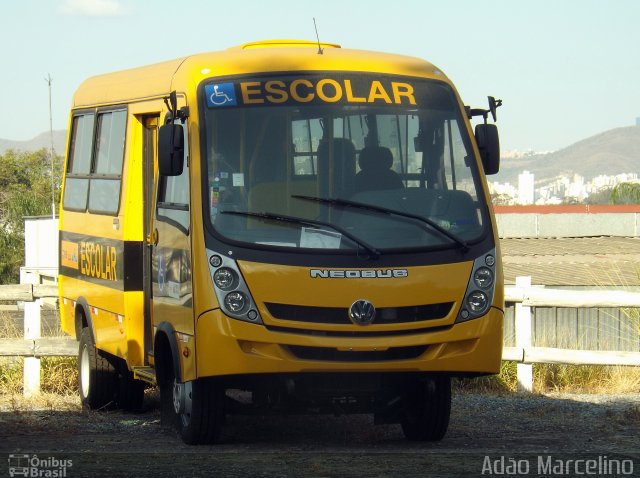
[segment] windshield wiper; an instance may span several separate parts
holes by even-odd
[[[309,226],[323,226],[334,230],[340,233],[368,252],[373,259],[378,259],[382,253],[378,249],[339,226],[326,222],[317,220],[313,220],[292,216],[263,212],[233,211],[221,211],[220,213],[254,218],[265,221],[278,221]]]
[[[352,207],[370,211],[392,215],[415,220],[432,228],[458,245],[464,253],[469,249],[468,243],[462,239],[441,226],[431,219],[418,215],[374,205],[352,201],[344,199],[332,198],[326,198],[303,195],[293,195],[290,197],[299,199],[337,206],[346,207]]]

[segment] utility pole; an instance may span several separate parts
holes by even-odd
[[[55,219],[55,195],[54,172],[54,142],[52,120],[52,100],[51,89],[52,79],[49,73],[45,80],[48,84],[49,100],[50,140],[50,151],[51,173],[51,205],[52,219]]]

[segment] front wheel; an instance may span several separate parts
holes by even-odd
[[[83,407],[89,409],[98,409],[103,408],[115,402],[117,382],[117,376],[114,368],[107,358],[104,357],[96,347],[93,337],[89,328],[85,327],[81,331],[79,346],[78,368],[79,386],[80,394]]]
[[[445,436],[450,419],[451,401],[451,379],[447,376],[438,376],[420,380],[410,387],[405,397],[406,405],[401,423],[406,439],[417,441],[439,441]]]
[[[224,392],[215,379],[209,378],[199,379],[182,383],[176,380],[175,373],[171,370],[168,374],[167,381],[162,384],[160,388],[161,394],[162,422],[176,427],[184,442],[188,444],[211,444],[217,442],[219,438],[224,417],[223,405],[224,401]]]

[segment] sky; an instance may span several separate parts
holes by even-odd
[[[588,137],[613,128],[634,125],[640,113],[640,0],[395,0],[389,3],[372,0],[279,0],[275,2],[256,0],[225,2],[209,0],[4,0],[1,5],[0,51],[3,65],[0,71],[0,100],[4,114],[0,115],[0,139],[27,140],[49,130],[49,91],[46,77],[51,76],[53,129],[66,129],[73,92],[89,76],[163,61],[199,52],[219,50],[256,40],[283,38],[315,40],[314,17],[321,41],[337,43],[345,48],[368,49],[416,56],[434,63],[452,79],[466,105],[486,108],[488,94],[504,100],[497,116],[502,150],[543,151],[558,150]]]

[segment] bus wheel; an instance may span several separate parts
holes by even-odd
[[[83,407],[89,409],[99,409],[105,407],[109,404],[114,402],[116,387],[116,374],[113,366],[96,348],[90,329],[86,327],[82,329],[79,345],[78,370],[80,395]]]
[[[143,407],[145,383],[142,381],[134,379],[132,373],[126,369],[126,364],[123,364],[125,369],[118,377],[118,395],[117,402],[118,406],[126,411],[140,411]]]
[[[446,376],[437,376],[424,380],[417,381],[409,390],[406,397],[407,403],[401,423],[406,439],[417,441],[440,441],[446,433],[449,424],[451,405],[451,378]]]
[[[165,423],[169,422],[175,425],[184,442],[188,444],[212,444],[218,441],[224,417],[223,405],[224,401],[224,392],[215,380],[210,378],[201,379],[180,383],[176,380],[175,375],[171,369],[169,379],[161,389],[161,405]],[[169,413],[173,417],[168,417]]]

